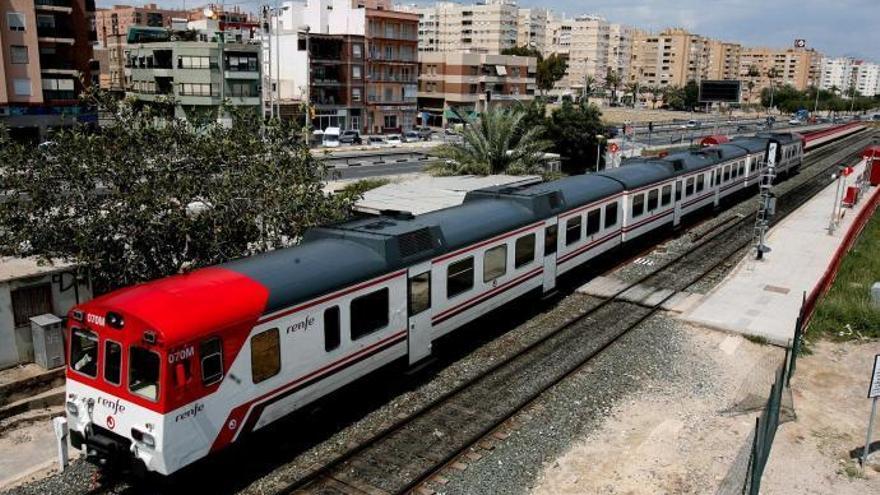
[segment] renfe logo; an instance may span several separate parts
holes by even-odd
[[[105,321],[105,317],[88,313],[86,316],[86,321],[89,323],[100,326],[106,326]]]
[[[293,333],[299,331],[305,331],[314,324],[315,318],[311,316],[306,316],[303,320],[295,323],[287,327],[286,332],[288,334]]]
[[[175,416],[175,422],[177,422],[191,418],[195,417],[204,410],[204,405],[200,403],[195,403],[191,407]]]
[[[112,414],[121,414],[125,412],[125,406],[121,403],[119,399],[113,400],[102,397],[98,397],[96,403],[101,406],[112,411]]]

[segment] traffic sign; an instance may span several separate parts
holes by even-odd
[[[619,147],[617,143],[611,143],[609,146],[609,151],[613,154],[615,154],[619,152]]]

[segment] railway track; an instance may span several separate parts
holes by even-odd
[[[467,449],[503,426],[505,422],[537,399],[545,392],[585,366],[595,357],[663,308],[673,297],[717,270],[751,245],[753,218],[745,216],[703,237],[686,251],[676,256],[658,268],[590,307],[528,346],[465,382],[316,470],[282,488],[279,493],[407,493],[418,488],[464,453]],[[857,154],[839,150],[841,145],[849,149],[871,139],[872,133],[861,133],[809,154],[811,165],[803,168],[802,174],[810,172],[808,179],[778,197],[776,221],[783,218],[831,182],[830,173],[840,162],[852,160]],[[651,297],[643,297],[647,287]]]

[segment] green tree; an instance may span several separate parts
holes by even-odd
[[[598,142],[596,136],[604,133],[604,129],[599,108],[583,101],[577,104],[567,101],[551,115],[547,127],[548,138],[553,142],[553,151],[561,156],[564,169],[570,173],[581,173],[587,170],[591,170],[595,167]]]
[[[567,67],[567,59],[554,53],[545,58],[537,49],[524,46],[502,49],[502,55],[509,55],[533,57],[537,58],[536,77],[536,85],[539,90],[543,92],[549,91],[554,87],[555,83],[564,77]]]
[[[555,53],[544,59],[539,59],[538,63],[536,84],[539,90],[545,93],[553,88],[556,82],[560,80],[564,77],[568,67],[568,63],[566,58]]]
[[[681,111],[686,110],[687,108],[684,88],[675,86],[668,86],[663,89],[663,99],[666,105],[669,109]]]
[[[689,80],[685,85],[683,89],[684,106],[686,110],[692,110],[699,106],[699,84],[694,80]]]
[[[87,97],[110,121],[97,132],[80,126],[56,131],[51,144],[33,148],[14,143],[5,130],[0,131],[0,187],[7,199],[0,202],[0,253],[72,261],[88,270],[98,293],[190,269],[295,244],[307,227],[343,219],[353,199],[353,195],[327,195],[322,190],[327,168],[300,142],[290,138],[296,132],[274,121],[264,127],[258,116],[234,113],[231,128],[213,122],[202,125],[160,118],[149,108],[137,111],[129,101],[116,102],[97,92]]]
[[[587,99],[592,96],[595,90],[596,80],[592,75],[586,75],[584,78],[583,85],[584,83],[582,96]]]
[[[631,97],[630,103],[634,108],[639,100],[638,99],[639,94],[642,93],[643,88],[636,82],[626,83],[625,92]]]
[[[526,112],[518,109],[493,109],[480,114],[479,119],[464,128],[461,143],[448,143],[435,148],[435,154],[446,160],[431,167],[430,171],[438,175],[461,175],[465,174],[484,175],[505,173],[514,175],[543,173],[547,158],[544,154],[551,144],[540,137],[545,130],[540,126],[524,127]]]

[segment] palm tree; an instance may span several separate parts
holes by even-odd
[[[779,73],[775,67],[771,67],[767,72],[767,76],[770,82],[770,99],[768,111],[772,111],[774,100],[774,81],[779,75]]]
[[[595,77],[590,75],[586,75],[584,79],[583,98],[588,101],[589,98],[592,94],[595,88],[594,87],[596,81]]]
[[[756,85],[755,78],[759,77],[760,73],[758,69],[755,65],[750,65],[747,72],[747,76],[750,78],[747,85],[749,89],[749,104],[753,103],[753,90]]]
[[[646,89],[651,95],[652,109],[656,109],[656,105],[658,101],[664,100],[669,89],[670,88],[662,88],[659,86],[652,86]]]
[[[516,175],[545,172],[543,167],[547,161],[546,152],[551,144],[540,137],[544,130],[542,126],[532,126],[527,129],[523,119],[527,115],[523,110],[493,109],[480,114],[479,119],[470,123],[463,131],[461,142],[441,145],[435,150],[435,155],[447,160],[431,167],[431,171],[439,175],[484,175],[504,173]]]
[[[638,100],[638,94],[641,93],[640,89],[641,89],[638,82],[632,82],[625,85],[625,92],[632,95],[632,106],[634,109]]]
[[[612,102],[616,101],[617,91],[622,81],[620,76],[616,72],[609,68],[606,75],[605,80],[605,86],[611,90],[611,98]]]

